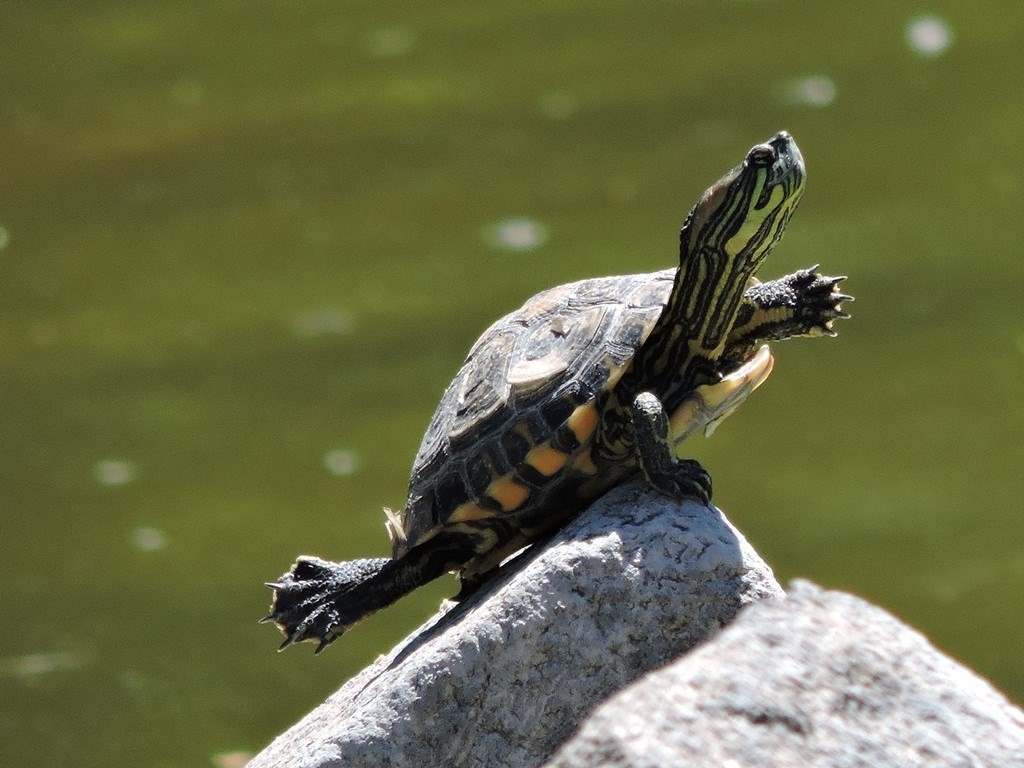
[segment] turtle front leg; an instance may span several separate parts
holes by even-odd
[[[712,493],[711,477],[700,463],[694,460],[681,460],[675,455],[670,434],[669,419],[660,400],[650,392],[642,392],[636,396],[631,405],[631,412],[637,460],[646,480],[657,490],[676,499],[695,499],[705,505],[709,503]]]
[[[727,352],[746,347],[751,348],[760,343],[802,336],[836,336],[833,326],[835,320],[850,317],[842,308],[843,301],[852,301],[853,297],[839,291],[839,284],[847,278],[820,275],[817,265],[780,278],[751,286],[745,291],[739,314],[728,339]]]

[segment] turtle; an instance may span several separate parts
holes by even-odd
[[[754,274],[780,238],[802,195],[806,176],[802,154],[790,134],[782,131],[751,148],[742,162],[707,189],[687,216],[680,232],[678,266],[651,273],[587,279],[545,290],[490,326],[471,348],[465,362],[444,393],[414,460],[406,503],[400,511],[385,510],[393,556],[335,562],[304,555],[270,587],[274,594],[268,617],[285,635],[281,650],[299,641],[317,641],[317,653],[365,618],[446,572],[456,572],[462,586],[455,600],[471,595],[511,554],[547,538],[610,489],[639,474],[655,489],[676,499],[710,503],[711,477],[698,461],[677,457],[677,445],[700,429],[708,434],[772,372],[773,360],[768,343],[798,336],[834,336],[833,321],[848,317],[841,304],[853,298],[838,291],[843,277],[824,276],[814,266],[762,284]]]

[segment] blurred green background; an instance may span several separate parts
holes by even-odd
[[[0,9],[0,566],[5,617],[0,634],[0,764],[12,766],[229,766],[259,748],[427,617],[454,583],[430,586],[378,616],[315,659],[307,646],[279,655],[274,628],[256,625],[270,598],[264,586],[303,552],[339,558],[387,553],[381,506],[402,504],[411,460],[439,396],[480,331],[540,289],[587,276],[656,270],[675,263],[677,228],[700,192],[757,142],[784,127],[800,142],[810,173],[804,202],[762,278],[820,262],[858,298],[838,338],[780,344],[773,378],[709,440],[688,446],[715,475],[717,501],[785,580],[798,576],[856,593],[891,609],[1017,700],[1024,701],[1024,527],[1019,496],[1024,456],[1024,324],[1019,301],[1024,273],[1024,20],[1018,3],[596,2],[51,2],[7,0]]]

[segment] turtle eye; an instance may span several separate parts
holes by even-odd
[[[767,167],[776,161],[777,157],[776,150],[771,146],[767,144],[760,144],[752,148],[748,154],[747,158],[749,163],[757,167]]]

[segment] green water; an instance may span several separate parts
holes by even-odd
[[[0,561],[4,619],[0,637],[0,764],[14,766],[208,766],[257,749],[430,614],[452,584],[433,585],[375,618],[315,659],[305,646],[278,656],[275,630],[255,623],[269,601],[263,586],[305,551],[338,558],[386,552],[381,506],[402,504],[412,456],[441,392],[482,328],[539,289],[585,276],[654,270],[673,264],[678,225],[698,194],[757,141],[784,127],[796,135],[808,163],[808,191],[785,240],[763,272],[767,278],[818,262],[829,272],[847,273],[856,302],[839,338],[781,344],[772,380],[710,439],[690,446],[716,477],[716,499],[784,579],[800,576],[865,596],[895,611],[1020,702],[1024,700],[1024,528],[1020,498],[1024,445],[1024,321],[1020,308],[1024,245],[1024,19],[1018,3],[603,2],[597,3],[83,2],[5,2],[0,7]]]

